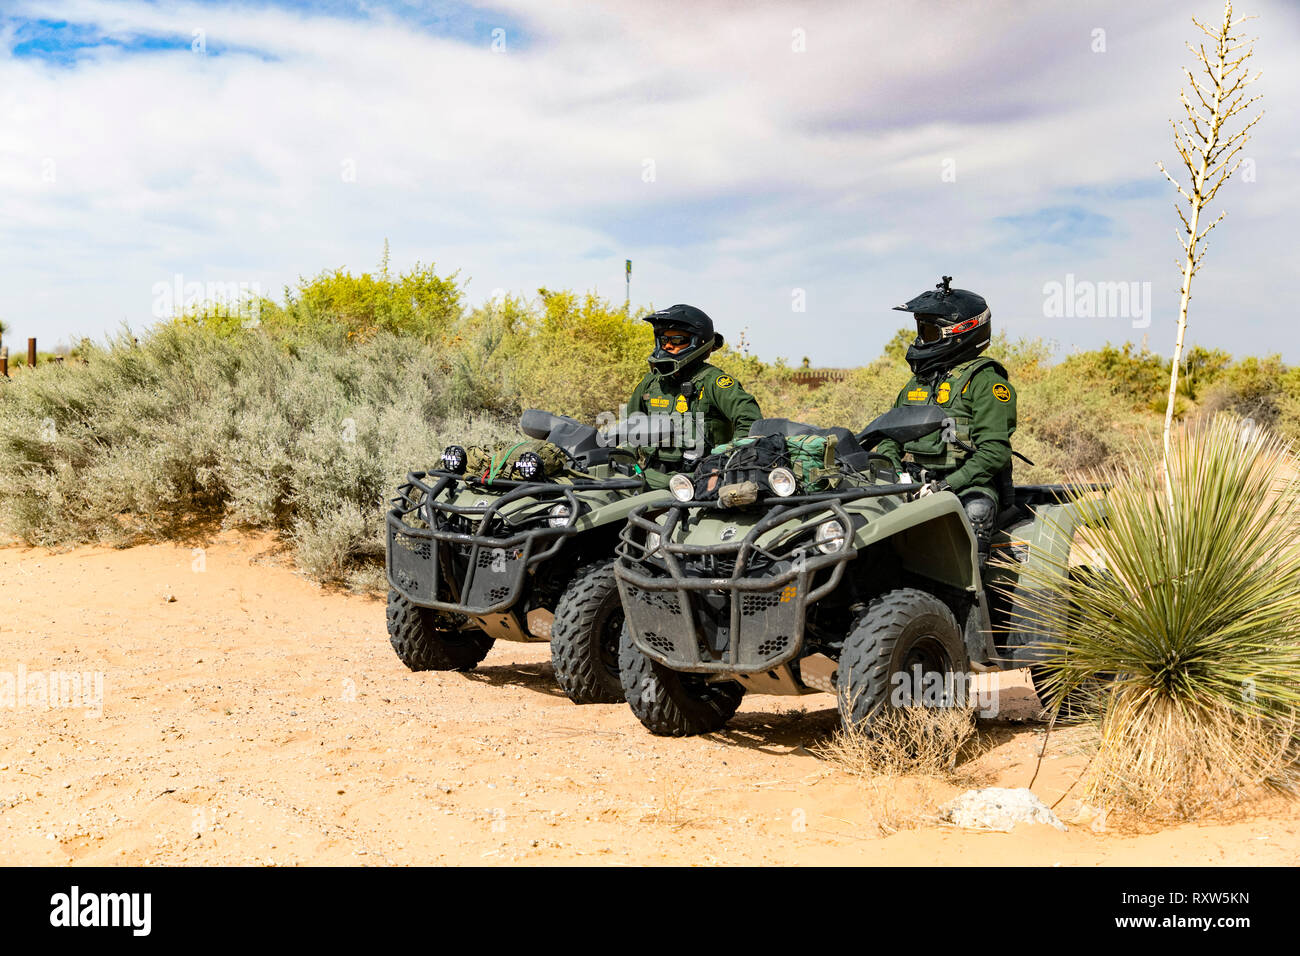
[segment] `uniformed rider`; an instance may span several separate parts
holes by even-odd
[[[1016,427],[1016,394],[1001,363],[983,354],[991,342],[991,313],[984,298],[967,290],[950,288],[951,277],[945,276],[936,287],[895,308],[912,314],[917,326],[917,337],[905,355],[913,374],[892,407],[908,405],[938,405],[948,412],[950,423],[942,430],[901,446],[888,438],[875,449],[890,458],[900,471],[905,469],[927,482],[919,491],[923,495],[949,489],[959,497],[977,537],[980,565],[986,562],[999,508],[1011,505],[1011,437]]]

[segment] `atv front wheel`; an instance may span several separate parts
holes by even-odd
[[[619,594],[613,571],[613,560],[590,564],[579,569],[557,603],[551,634],[551,650],[554,672],[560,687],[574,703],[619,703],[625,698],[619,676],[619,638],[624,618]]]
[[[647,729],[657,736],[691,736],[720,730],[734,715],[744,695],[744,687],[733,681],[710,683],[701,675],[676,672],[653,661],[641,652],[632,640],[628,626],[623,625],[620,642],[620,676],[625,697],[632,710]]]
[[[845,642],[838,665],[837,686],[841,717],[846,725],[868,725],[886,706],[963,706],[966,701],[966,675],[969,668],[963,637],[951,610],[939,598],[921,590],[907,588],[890,591],[870,603]]]
[[[412,671],[434,670],[443,671],[472,669],[485,657],[495,640],[480,630],[459,630],[454,627],[454,621],[440,612],[414,604],[390,588],[388,593],[387,626],[391,644],[398,657]]]

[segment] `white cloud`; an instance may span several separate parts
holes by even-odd
[[[419,259],[472,276],[472,299],[499,287],[528,292],[545,283],[622,296],[622,258],[635,259],[634,299],[698,302],[727,330],[748,324],[757,351],[843,364],[871,356],[899,322],[887,309],[947,271],[988,296],[1005,328],[1088,344],[1131,337],[1125,324],[1050,326],[1041,318],[1042,283],[1070,272],[1098,279],[1154,279],[1171,322],[1174,244],[1170,190],[1133,200],[1082,198],[1075,190],[1158,178],[1153,161],[1171,157],[1167,129],[1190,28],[1183,4],[1098,3],[1087,9],[938,3],[869,8],[849,1],[808,5],[705,3],[501,2],[508,52],[428,33],[390,14],[349,20],[268,8],[85,0],[14,4],[18,15],[96,24],[118,36],[204,34],[211,54],[101,50],[69,68],[0,53],[0,231],[7,268],[0,312],[17,333],[56,338],[148,321],[152,285],[179,272],[196,281],[254,281],[269,291],[326,267],[370,268],[389,237],[398,267]],[[1259,181],[1232,186],[1229,223],[1201,278],[1193,335],[1241,351],[1257,351],[1269,281],[1282,265],[1297,204],[1295,132],[1281,120],[1298,88],[1295,21],[1275,2],[1262,4],[1260,56],[1274,113],[1259,126]],[[999,218],[1074,205],[1114,219],[1111,234],[1071,244],[1024,244]],[[807,288],[810,312],[792,329],[789,289]],[[1276,344],[1300,360],[1300,337],[1279,319]],[[1089,51],[1093,27],[1107,29],[1107,53]],[[1229,331],[1216,328],[1211,315],[1240,307]],[[792,30],[804,30],[806,53],[791,50]],[[941,182],[942,163],[955,162],[956,183]],[[655,161],[655,182],[642,181],[644,159]]]

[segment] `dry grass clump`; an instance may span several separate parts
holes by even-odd
[[[919,705],[895,708],[886,706],[867,724],[843,724],[830,737],[811,746],[810,752],[863,782],[865,804],[880,832],[885,835],[934,820],[945,786],[967,788],[985,784],[984,775],[972,763],[986,749],[977,732],[973,707],[928,707]]]

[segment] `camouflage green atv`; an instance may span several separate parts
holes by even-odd
[[[1031,565],[1061,567],[1068,563],[1074,529],[1083,518],[1066,499],[1069,486],[1020,486],[999,518],[993,551],[1010,559],[979,568],[976,539],[957,496],[946,491],[918,497],[918,485],[901,480],[885,458],[868,451],[886,436],[905,444],[946,426],[943,410],[933,406],[894,408],[856,436],[845,428],[819,429],[781,419],[762,419],[751,428],[750,439],[819,435],[826,439],[826,460],[810,484],[807,469],[779,457],[761,466],[737,453],[672,480],[673,502],[638,504],[623,530],[614,571],[626,616],[619,666],[627,701],[642,723],[655,734],[679,736],[717,731],[732,717],[746,692],[794,695],[823,691],[837,693],[845,722],[868,722],[884,707],[915,703],[953,704],[967,701],[972,673],[1022,667],[1042,659],[1042,630],[1017,613],[1029,583],[1020,581],[1021,570]]]
[[[553,475],[536,453],[518,454],[501,474],[467,474],[467,450],[451,445],[443,454],[441,469],[409,473],[387,515],[386,570],[389,587],[387,621],[391,645],[411,670],[468,670],[480,663],[496,640],[550,642],[556,680],[575,703],[621,702],[623,694],[618,675],[618,643],[623,617],[612,567],[619,532],[631,509],[670,501],[667,491],[645,492],[645,483],[602,442],[596,429],[569,418],[529,409],[519,422],[523,434],[564,457]]]

